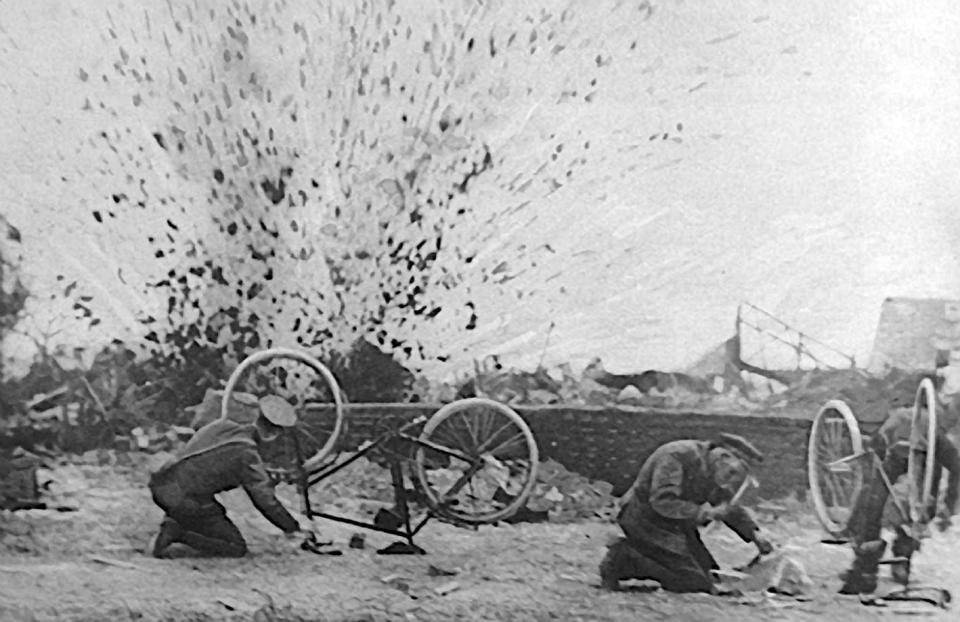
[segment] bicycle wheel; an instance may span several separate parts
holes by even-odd
[[[817,515],[824,528],[833,535],[839,535],[845,530],[858,494],[863,484],[863,465],[859,459],[843,460],[863,453],[863,446],[859,426],[850,408],[842,400],[830,400],[822,407],[813,420],[808,446],[808,475],[811,494]]]
[[[936,394],[932,381],[928,378],[924,378],[918,387],[912,413],[910,435],[910,450],[908,458],[908,495],[910,520],[915,524],[925,524],[931,520],[936,510],[936,496],[939,482],[934,482],[935,466],[935,440],[937,427]]]
[[[417,481],[431,509],[439,515],[457,522],[472,524],[492,523],[509,517],[524,505],[535,482],[538,463],[538,448],[530,428],[518,414],[507,406],[486,398],[467,398],[445,405],[428,420],[421,433],[415,459]]]
[[[318,465],[334,450],[343,426],[343,403],[338,383],[327,367],[305,352],[284,348],[273,348],[256,353],[243,360],[230,376],[224,394],[221,407],[221,420],[228,417],[227,405],[235,391],[243,391],[261,398],[267,395],[278,395],[297,408],[298,422],[291,434],[284,434],[264,448],[264,458],[272,474],[279,479],[293,481]]]

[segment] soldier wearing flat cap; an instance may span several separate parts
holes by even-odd
[[[720,568],[700,538],[699,528],[715,520],[722,521],[746,542],[754,543],[762,555],[773,549],[746,509],[728,503],[748,475],[750,466],[762,461],[763,455],[744,437],[731,434],[722,434],[712,441],[678,440],[661,445],[645,461],[633,485],[624,497],[618,521],[625,536],[610,546],[600,566],[602,585],[608,589],[617,589],[622,579],[646,579],[658,581],[666,591],[719,593],[711,571]]]
[[[275,439],[285,429],[296,425],[297,418],[293,406],[279,396],[269,395],[260,399],[248,394],[235,394],[235,398],[244,405],[258,408],[258,415],[252,424],[239,423],[227,418],[218,419],[200,428],[175,457],[150,476],[149,486],[154,501],[165,513],[161,528],[154,540],[151,553],[156,557],[166,557],[172,545],[179,543],[206,555],[226,557],[241,557],[247,553],[246,542],[237,527],[226,515],[225,509],[215,498],[216,494],[239,487],[244,489],[257,509],[273,524],[286,534],[293,535],[302,530],[298,522],[277,499],[259,451],[263,444]]]

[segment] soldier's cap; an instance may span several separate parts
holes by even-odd
[[[276,426],[286,428],[294,426],[297,421],[297,417],[296,412],[293,406],[283,398],[277,395],[267,395],[259,399],[259,406],[261,414],[267,421]]]
[[[739,435],[727,433],[720,433],[714,441],[713,445],[727,448],[748,464],[761,463],[764,459],[763,454],[751,443],[743,437]]]

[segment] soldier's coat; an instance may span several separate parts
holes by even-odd
[[[665,589],[692,590],[708,589],[712,582],[709,571],[719,567],[699,537],[697,518],[703,503],[718,504],[729,500],[731,494],[715,485],[707,460],[710,443],[696,440],[679,440],[661,445],[645,462],[631,488],[626,495],[618,520],[631,547],[652,563],[645,566],[656,573],[658,568],[670,569],[670,575],[664,585]],[[733,506],[722,520],[746,542],[752,542],[758,527],[745,509]],[[643,576],[635,578],[662,579],[657,576]]]

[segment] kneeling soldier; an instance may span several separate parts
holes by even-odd
[[[182,543],[208,555],[227,557],[242,557],[248,552],[246,542],[235,524],[227,518],[224,507],[214,498],[216,494],[239,487],[245,490],[256,508],[273,524],[290,537],[302,531],[298,522],[277,499],[259,451],[261,445],[274,439],[285,429],[296,424],[296,413],[290,404],[278,396],[270,395],[259,400],[259,414],[253,425],[219,419],[199,429],[177,456],[151,475],[149,486],[155,503],[164,510],[165,516],[152,547],[153,557],[164,557],[173,543]]]
[[[747,511],[740,506],[728,504],[747,475],[750,464],[762,461],[762,454],[749,442],[737,435],[721,434],[715,441],[681,440],[666,443],[655,450],[644,463],[628,495],[617,519],[626,537],[611,545],[600,567],[602,586],[608,589],[618,589],[620,579],[648,579],[658,581],[666,591],[718,593],[711,571],[720,568],[700,538],[698,528],[715,520],[721,520],[745,541],[754,543],[763,555],[773,550]]]

